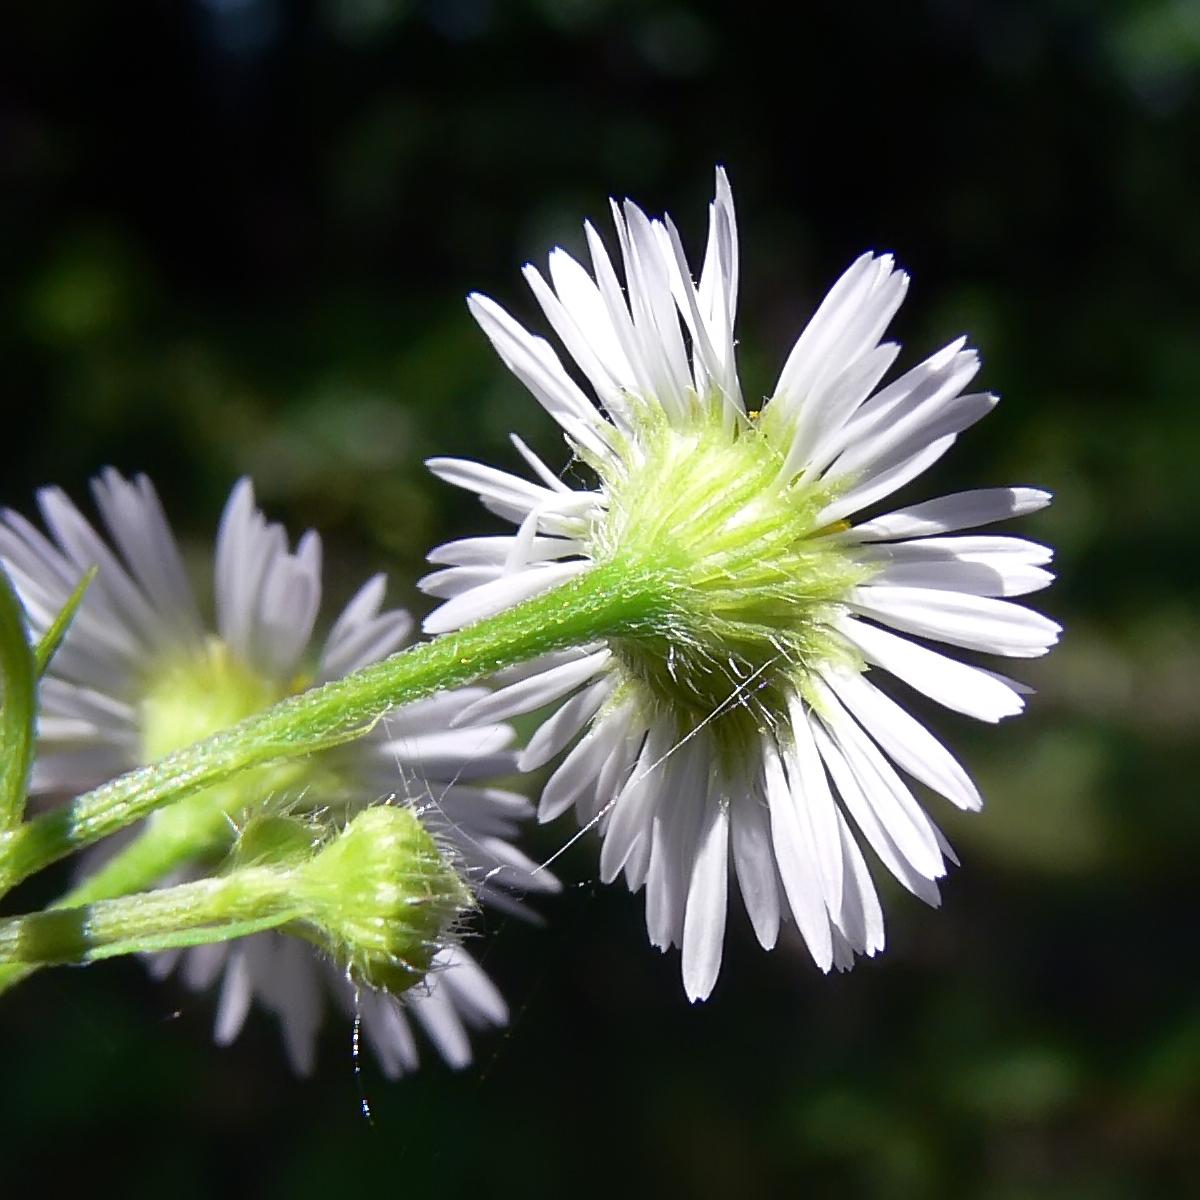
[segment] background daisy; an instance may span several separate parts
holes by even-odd
[[[395,651],[407,637],[413,622],[402,610],[382,610],[385,579],[377,574],[352,596],[317,652],[310,649],[321,598],[321,539],[310,530],[291,551],[284,529],[258,511],[249,479],[236,484],[224,511],[214,553],[215,633],[207,633],[176,543],[148,478],[129,480],[110,468],[94,481],[93,492],[114,551],[60,490],[43,488],[37,498],[50,538],[13,510],[3,512],[0,552],[38,631],[44,629],[88,568],[100,568],[40,690],[39,748],[30,786],[33,795],[71,796],[219,729],[305,686],[337,677]],[[152,815],[139,831],[113,839],[88,856],[77,898],[98,899],[116,886],[139,888],[187,878],[220,862],[240,824],[262,809],[341,822],[380,798],[414,806],[485,900],[520,913],[525,891],[555,891],[557,882],[511,844],[519,822],[532,811],[525,797],[480,782],[513,771],[512,731],[504,724],[471,722],[450,732],[448,722],[485,694],[481,688],[446,692],[388,714],[369,736],[309,761],[236,779]],[[312,1071],[325,992],[361,1014],[364,1036],[389,1076],[414,1068],[418,1057],[405,1012],[414,1014],[451,1066],[471,1061],[464,1025],[504,1025],[508,1011],[499,993],[465,950],[449,945],[438,955],[436,972],[406,1000],[354,987],[305,943],[279,933],[269,933],[155,957],[151,969],[163,976],[179,962],[185,985],[202,989],[224,974],[214,1037],[223,1044],[237,1037],[255,996],[281,1019],[290,1061],[301,1074]]]

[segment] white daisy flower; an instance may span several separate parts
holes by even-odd
[[[0,516],[0,555],[28,611],[34,633],[40,635],[90,566],[99,570],[40,688],[39,749],[31,777],[31,795],[72,796],[225,727],[304,687],[344,675],[397,650],[413,628],[407,612],[381,609],[386,582],[379,574],[365,584],[343,609],[317,654],[310,649],[321,597],[321,543],[310,530],[290,552],[285,530],[257,510],[251,483],[244,478],[234,489],[223,514],[215,550],[216,634],[207,631],[156,493],[145,475],[131,482],[110,468],[93,482],[93,493],[113,550],[58,488],[42,489],[37,498],[50,538],[14,511]],[[116,853],[104,843],[79,891],[83,900],[101,895],[106,871],[120,870],[142,887],[176,880],[218,862],[232,842],[233,828],[264,801],[341,820],[384,796],[411,805],[461,866],[482,900],[521,912],[521,893],[557,890],[557,882],[512,845],[519,821],[533,813],[528,799],[480,784],[488,777],[514,773],[513,732],[503,723],[451,722],[488,693],[480,687],[446,692],[394,710],[366,737],[313,758],[254,772],[155,813]],[[280,1016],[290,1059],[299,1072],[311,1071],[326,991],[361,1015],[364,1036],[388,1074],[397,1075],[416,1066],[416,1047],[406,1013],[416,1017],[452,1067],[471,1060],[464,1025],[504,1025],[505,1003],[480,967],[458,946],[440,951],[431,978],[403,998],[356,988],[306,942],[277,933],[154,956],[151,970],[164,975],[177,964],[188,987],[206,987],[224,974],[214,1036],[225,1044],[238,1034],[254,997]],[[178,864],[180,840],[193,849],[185,868]]]
[[[558,422],[595,487],[571,487],[514,438],[534,480],[455,458],[429,461],[436,476],[478,494],[488,509],[520,526],[515,536],[467,538],[435,549],[423,590],[446,601],[424,623],[429,633],[456,629],[597,568],[612,582],[622,563],[658,573],[664,603],[645,632],[550,656],[463,712],[462,721],[494,721],[567,699],[534,735],[519,761],[525,771],[545,765],[587,729],[546,783],[538,814],[544,822],[574,806],[579,822],[602,833],[601,879],[646,889],[646,925],[654,946],[681,946],[683,983],[691,1000],[707,998],[719,974],[731,869],[761,945],[773,947],[782,921],[795,920],[819,968],[844,967],[884,946],[883,918],[860,838],[904,887],[934,905],[951,850],[900,772],[967,810],[979,809],[981,797],[965,770],[930,732],[876,684],[884,673],[949,708],[992,723],[1022,710],[1024,688],[1002,676],[929,647],[925,641],[1012,658],[1042,655],[1059,636],[1056,623],[1010,600],[1048,585],[1050,550],[1020,538],[958,532],[1035,511],[1051,497],[1031,488],[993,488],[950,495],[853,524],[853,519],[923,473],[997,400],[966,389],[979,365],[962,338],[882,387],[899,346],[880,341],[908,286],[890,256],[864,254],[834,285],[797,341],[762,412],[747,412],[734,359],[738,258],[733,201],[720,170],[699,284],[695,284],[671,219],[650,220],[633,203],[612,207],[624,271],[623,286],[598,234],[586,225],[592,272],[558,248],[549,257],[549,281],[530,265],[524,274],[546,317],[600,403],[598,408],[549,346],[484,295],[470,296],[471,311],[507,365]]]

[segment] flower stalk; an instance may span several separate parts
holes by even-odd
[[[392,708],[552,652],[607,637],[633,637],[661,632],[667,623],[676,582],[671,571],[635,560],[623,559],[597,567],[547,592],[467,628],[415,646],[333,682],[289,698],[240,723],[82,795],[62,807],[0,834],[0,895],[51,863],[98,841],[161,808],[219,784],[248,769],[308,755],[364,735]]]
[[[0,965],[7,968],[86,963],[129,953],[145,953],[220,941],[286,925],[321,946],[360,983],[398,993],[423,978],[438,947],[471,899],[453,866],[443,859],[434,840],[410,809],[380,806],[364,811],[328,844],[313,849],[300,838],[280,838],[277,818],[265,837],[252,825],[243,835],[251,862],[218,876],[149,892],[20,916],[0,922]]]

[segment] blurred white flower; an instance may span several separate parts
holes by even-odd
[[[382,609],[384,576],[371,578],[346,605],[316,655],[310,649],[321,596],[321,544],[312,530],[289,552],[286,532],[257,510],[250,481],[237,483],[225,508],[215,549],[215,634],[207,631],[156,493],[145,475],[131,482],[110,468],[93,482],[94,496],[114,551],[59,489],[46,488],[37,497],[50,539],[14,511],[2,513],[0,552],[38,633],[45,629],[87,568],[99,567],[79,612],[40,689],[39,751],[30,782],[33,794],[74,795],[233,723],[308,685],[333,679],[390,654],[406,640],[413,623],[406,612]],[[148,874],[143,886],[179,880],[218,862],[231,841],[231,830],[264,801],[341,820],[384,796],[411,805],[458,862],[480,899],[519,912],[524,891],[556,891],[557,881],[511,845],[519,822],[533,812],[527,798],[479,782],[514,772],[511,730],[505,724],[468,722],[450,730],[449,722],[488,693],[471,687],[443,693],[390,712],[369,736],[307,760],[254,772],[155,813],[135,835],[102,843],[86,862],[92,884],[121,859]],[[414,1015],[452,1067],[471,1061],[464,1026],[503,1025],[508,1017],[504,1000],[466,951],[449,945],[438,954],[434,973],[401,1000],[355,987],[307,943],[276,932],[153,957],[151,970],[163,976],[177,964],[188,987],[206,987],[224,974],[214,1036],[223,1044],[237,1037],[254,997],[280,1018],[291,1063],[300,1072],[311,1071],[326,990],[342,1008],[359,1008],[364,1035],[386,1073],[396,1075],[417,1065],[416,1049],[406,1014]],[[193,845],[195,858],[181,867],[173,861],[175,836]]]
[[[548,657],[460,714],[460,722],[499,720],[568,698],[533,737],[519,762],[526,771],[542,766],[587,730],[545,785],[538,816],[546,821],[574,806],[580,823],[600,828],[602,880],[624,873],[631,891],[645,887],[649,939],[660,948],[681,945],[684,986],[693,1001],[710,995],[720,967],[731,868],[761,945],[773,947],[782,921],[795,920],[819,968],[844,967],[884,946],[883,917],[856,831],[901,884],[932,905],[952,851],[895,767],[968,810],[982,803],[967,773],[933,735],[875,683],[881,670],[948,708],[994,723],[1024,707],[1020,684],[925,646],[923,639],[1004,657],[1040,656],[1058,638],[1057,624],[1007,599],[1047,586],[1049,549],[1008,536],[948,535],[1040,509],[1050,496],[1031,488],[993,488],[947,496],[851,525],[849,520],[915,479],[994,406],[994,395],[964,392],[979,364],[961,338],[881,388],[900,348],[880,341],[909,283],[890,256],[862,255],[836,283],[800,335],[762,412],[746,411],[734,356],[739,254],[732,196],[720,170],[699,284],[695,284],[671,219],[650,220],[632,203],[612,207],[625,275],[621,282],[596,231],[586,226],[592,273],[559,248],[549,256],[549,282],[531,265],[524,273],[549,322],[600,401],[598,409],[551,349],[487,297],[472,295],[469,307],[503,360],[556,420],[597,486],[572,488],[514,438],[537,481],[446,457],[428,463],[438,477],[477,493],[488,509],[520,526],[515,536],[465,539],[435,549],[423,589],[446,600],[424,624],[430,633],[456,629],[599,567],[657,572],[666,609],[661,628]]]

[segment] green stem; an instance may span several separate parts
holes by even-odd
[[[0,969],[82,963],[122,954],[159,950],[219,940],[281,925],[295,916],[288,873],[268,868],[249,868],[225,876],[67,909],[53,909],[0,921]]]
[[[245,815],[246,795],[254,788],[238,786],[248,779],[259,785],[258,794],[265,795],[286,783],[288,767],[280,769],[242,772],[234,783],[202,790],[159,809],[134,840],[58,900],[54,907],[67,908],[145,890],[158,884],[169,872],[198,860],[217,861],[231,848]]]
[[[216,784],[247,768],[307,754],[364,735],[391,708],[554,651],[606,638],[662,631],[673,591],[671,574],[655,566],[627,560],[598,566],[552,590],[465,629],[416,646],[348,676],[286,700],[211,737],[110,782],[49,813],[0,836],[0,895],[47,865],[122,828],[162,806]]]
[[[222,801],[223,789],[218,787],[185,798],[159,810],[147,827],[143,828],[133,842],[52,904],[52,909],[73,909],[96,902],[150,889],[174,869],[203,857],[218,857],[228,852],[236,836],[236,830]],[[0,966],[0,994],[16,985],[37,969],[36,965],[18,963]],[[234,811],[241,811],[230,802]]]

